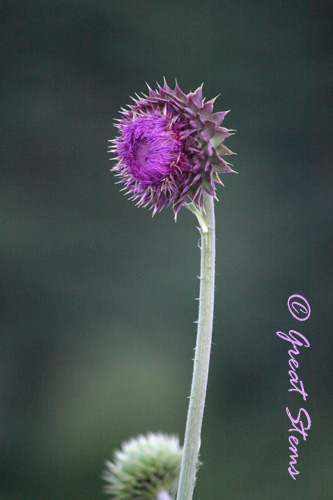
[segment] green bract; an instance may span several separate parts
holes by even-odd
[[[175,494],[179,477],[182,455],[182,450],[179,445],[179,439],[175,436],[170,436],[159,433],[155,434],[150,433],[146,436],[141,435],[122,444],[122,448],[114,453],[113,462],[106,461],[107,469],[103,475],[103,479],[108,483],[105,487],[105,492],[111,495],[114,500],[153,500],[160,491],[168,491],[173,498]]]

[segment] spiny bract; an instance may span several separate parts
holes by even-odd
[[[105,488],[105,492],[112,495],[111,499],[118,500],[153,500],[159,492],[164,491],[168,492],[173,496],[175,495],[179,477],[182,457],[182,450],[179,445],[179,439],[175,436],[170,436],[159,433],[156,434],[150,433],[146,436],[141,435],[126,442],[122,446],[121,450],[117,450],[114,454],[113,462],[106,461],[107,469],[103,474],[103,478],[108,484]]]
[[[147,85],[149,94],[141,97],[137,95],[133,105],[128,105],[129,109],[121,109],[122,117],[116,125],[120,132],[119,136],[111,142],[110,152],[115,153],[115,158],[118,162],[113,169],[120,178],[119,182],[125,185],[124,189],[130,194],[132,199],[138,199],[138,205],[153,207],[153,214],[172,202],[175,216],[188,197],[199,207],[203,206],[203,191],[216,198],[215,183],[223,184],[217,174],[234,172],[222,156],[233,154],[223,143],[225,139],[230,136],[232,131],[221,126],[227,111],[213,113],[213,105],[216,98],[206,102],[202,95],[202,85],[193,93],[183,94],[176,81],[175,90],[171,90],[164,79],[164,86],[154,91]]]

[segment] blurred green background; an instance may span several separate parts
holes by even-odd
[[[103,498],[100,476],[105,461],[124,439],[149,431],[175,432],[183,440],[191,377],[199,283],[199,235],[193,215],[182,209],[175,225],[171,208],[152,218],[149,209],[138,209],[118,191],[107,153],[107,140],[115,137],[113,120],[135,92],[145,92],[145,81],[152,87],[165,77],[172,87],[175,76],[186,94],[204,82],[204,95],[209,99],[220,93],[215,110],[232,109],[224,123],[238,132],[226,144],[239,155],[231,159],[239,175],[224,176],[217,206],[217,272],[214,340],[200,457],[202,462],[194,498],[206,500],[331,499],[332,431],[330,426],[332,355],[329,307],[331,277],[329,197],[331,193],[328,163],[329,27],[329,1],[110,1],[0,1],[1,33],[1,251],[1,387],[0,396],[1,500],[90,500]],[[298,372],[310,397],[304,403],[299,393],[289,392],[287,343],[277,337],[275,331],[296,329],[307,337],[312,347],[300,351]],[[288,473],[289,453],[287,405],[295,415],[304,406],[313,420],[308,439],[299,445],[298,479],[294,482]],[[306,297],[313,311],[308,321],[299,324],[287,310],[287,297],[296,293]]]

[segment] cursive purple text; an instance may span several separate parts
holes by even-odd
[[[275,333],[282,339],[290,343],[292,347],[288,352],[289,356],[289,373],[291,387],[288,392],[297,392],[301,394],[305,402],[308,395],[304,389],[304,385],[297,375],[297,371],[299,364],[295,357],[300,354],[300,347],[308,348],[311,345],[304,335],[294,330],[290,330],[289,334],[279,331]],[[304,321],[308,319],[311,313],[310,305],[305,298],[299,295],[291,295],[288,300],[288,308],[293,317],[300,321]],[[300,409],[296,419],[293,418],[288,408],[286,408],[286,412],[293,426],[289,430],[290,433],[299,433],[305,442],[308,434],[305,432],[311,428],[311,420],[307,411],[303,408]],[[290,459],[288,471],[291,477],[295,480],[299,472],[294,466],[297,465],[298,451],[297,447],[299,443],[299,439],[294,434],[289,435],[289,449],[292,453]],[[302,418],[303,412],[307,422],[304,424]]]

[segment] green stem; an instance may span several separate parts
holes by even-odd
[[[192,500],[195,483],[200,445],[200,438],[204,408],[206,394],[211,346],[213,319],[215,276],[215,232],[214,199],[204,192],[204,210],[199,218],[201,237],[201,262],[200,285],[199,314],[197,335],[191,393],[185,433],[184,447],[177,500]]]

